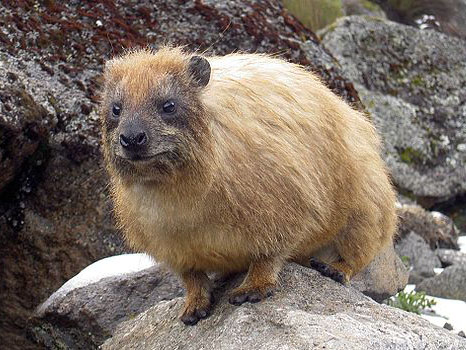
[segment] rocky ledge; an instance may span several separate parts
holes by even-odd
[[[466,349],[466,339],[450,333],[446,330],[432,325],[418,316],[377,303],[353,288],[343,286],[331,280],[321,276],[313,270],[290,263],[284,270],[281,277],[282,287],[270,298],[258,304],[244,304],[238,307],[229,304],[223,292],[211,316],[194,327],[187,327],[178,320],[178,314],[183,302],[183,298],[177,298],[170,301],[163,301],[131,320],[121,324],[112,337],[103,344],[102,350],[120,349],[255,349],[259,350],[286,349],[376,349],[424,349],[440,350]],[[231,284],[237,284],[239,280],[234,280]]]

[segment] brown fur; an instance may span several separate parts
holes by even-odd
[[[243,284],[232,292],[231,302],[257,301],[266,296],[275,285],[279,271],[286,260],[306,263],[311,256],[316,256],[344,273],[348,279],[367,265],[382,248],[392,240],[396,225],[395,196],[380,154],[380,142],[372,124],[364,115],[352,109],[320,82],[318,78],[301,67],[278,59],[256,54],[234,54],[222,57],[206,57],[212,69],[209,83],[204,87],[196,87],[189,72],[189,61],[192,56],[176,48],[164,48],[156,52],[144,50],[129,53],[108,63],[105,74],[106,82],[102,110],[104,154],[111,177],[112,193],[119,222],[131,246],[154,256],[156,260],[164,262],[183,277],[189,292],[183,321],[191,324],[197,322],[196,310],[210,307],[206,272],[230,273],[250,270]],[[177,156],[173,159],[160,158],[153,162],[122,162],[116,155],[119,151],[117,139],[120,125],[131,119],[140,119],[147,125],[152,153],[160,149],[169,149]],[[185,126],[176,127],[163,122],[155,109],[148,108],[151,100],[162,100],[175,95],[183,104]],[[109,128],[108,116],[115,100],[122,101],[124,110],[128,112],[113,129]]]

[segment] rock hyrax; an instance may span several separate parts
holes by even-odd
[[[277,276],[287,259],[308,265],[311,257],[317,258],[348,279],[367,265],[384,246],[392,241],[396,226],[395,195],[380,154],[380,139],[369,119],[349,106],[327,88],[317,77],[300,66],[261,54],[233,54],[221,57],[209,57],[184,52],[178,48],[165,47],[157,51],[143,50],[133,51],[108,62],[105,69],[105,87],[101,108],[104,154],[111,181],[112,194],[118,221],[130,245],[153,256],[157,261],[165,263],[183,279],[187,290],[186,304],[180,319],[187,324],[193,324],[208,315],[212,302],[210,272],[225,274],[248,271],[242,284],[231,292],[230,303],[258,302],[268,295],[277,283]]]

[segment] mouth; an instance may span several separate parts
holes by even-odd
[[[162,151],[155,154],[149,155],[140,155],[136,154],[132,155],[117,155],[117,158],[119,158],[122,160],[137,163],[144,163],[152,161],[161,157],[171,152],[169,151]]]

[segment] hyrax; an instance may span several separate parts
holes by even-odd
[[[243,283],[231,292],[230,303],[258,302],[267,296],[277,283],[277,277],[286,260],[309,264],[310,257],[317,257],[348,280],[369,263],[380,250],[392,240],[396,225],[395,195],[379,152],[380,140],[367,117],[351,108],[321,83],[317,77],[303,68],[280,59],[257,54],[233,54],[222,57],[207,57],[185,53],[181,49],[165,47],[155,52],[148,50],[134,51],[108,62],[105,69],[105,86],[102,105],[103,150],[109,173],[117,218],[131,246],[148,253],[177,272],[186,285],[187,295],[181,318],[184,323],[193,324],[208,315],[211,304],[211,282],[207,274],[213,272],[227,275],[235,272],[248,271]]]

